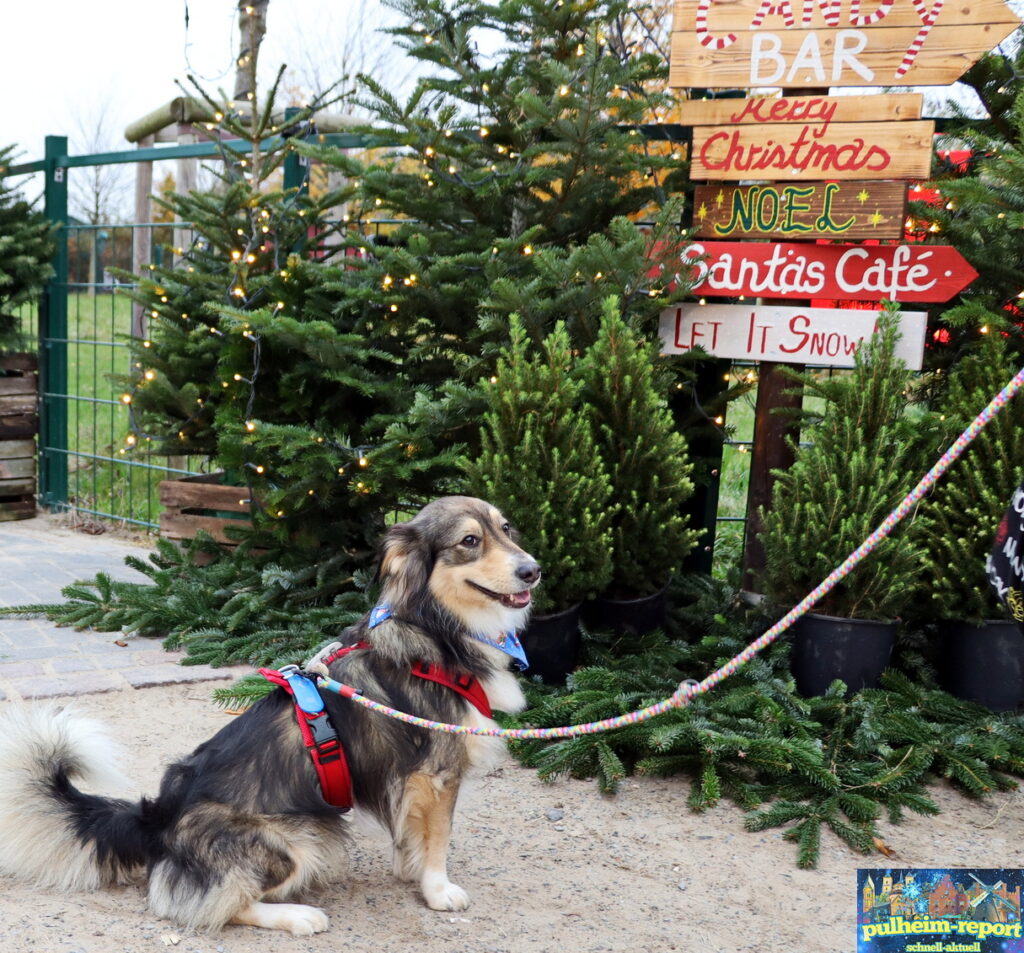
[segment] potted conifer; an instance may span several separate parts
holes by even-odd
[[[611,297],[605,301],[596,340],[582,358],[579,372],[583,385],[583,402],[593,421],[595,442],[612,484],[612,578],[603,595],[590,604],[588,615],[595,622],[623,632],[645,633],[663,625],[666,593],[670,579],[696,542],[700,531],[689,528],[682,508],[694,491],[685,438],[678,432],[655,374],[660,348],[658,342],[646,339],[624,321],[617,298]]]
[[[494,377],[482,384],[487,403],[479,454],[463,461],[471,492],[495,504],[522,533],[524,546],[542,565],[542,585],[536,590],[533,619],[523,637],[531,672],[550,682],[561,682],[575,665],[580,643],[579,622],[580,603],[605,589],[611,575],[611,485],[594,441],[590,417],[580,409],[581,384],[573,369],[574,358],[565,325],[560,322],[536,349],[517,315],[510,317],[510,344],[501,352]]]
[[[1024,698],[1024,635],[1006,613],[987,582],[985,566],[999,523],[1024,473],[1024,405],[1018,397],[993,418],[934,489],[912,528],[925,547],[927,593],[913,608],[915,619],[936,621],[939,634],[937,665],[942,686],[952,693],[996,710],[1014,710]],[[1001,333],[983,334],[972,352],[957,362],[938,401],[949,427],[949,441],[959,434],[1019,370],[1019,359]]]
[[[789,609],[811,591],[853,552],[898,504],[917,477],[932,428],[928,416],[908,414],[908,394],[913,375],[893,352],[899,335],[897,311],[888,307],[880,316],[876,333],[856,350],[854,369],[830,375],[807,373],[793,374],[794,380],[821,405],[802,411],[802,439],[790,469],[776,471],[770,510],[762,511],[765,565],[762,589],[775,606]],[[917,589],[922,567],[921,544],[899,528],[815,606],[821,613],[807,614],[794,625],[793,671],[802,695],[821,695],[837,677],[851,692],[876,683],[891,655],[898,616]]]
[[[0,148],[0,521],[31,517],[35,512],[35,437],[38,430],[38,361],[32,325],[21,312],[35,304],[52,272],[50,261],[54,252],[51,226],[43,214],[35,209],[6,180],[5,173],[13,157],[13,147]]]

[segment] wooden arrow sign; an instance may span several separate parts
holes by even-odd
[[[852,368],[857,347],[874,332],[880,311],[866,310],[810,308],[801,306],[751,306],[718,304],[700,305],[694,304],[666,309],[661,313],[660,330],[664,354],[681,354],[699,348],[718,357],[739,360],[784,362]],[[900,336],[895,353],[912,369],[920,369],[922,365],[927,312],[900,312]]]
[[[694,293],[706,297],[748,297],[880,301],[887,299],[902,302],[943,302],[968,286],[978,274],[956,249],[948,246],[918,245],[867,246],[843,244],[820,245],[789,243],[729,242],[708,241],[691,244],[683,252],[683,261],[693,261]]]
[[[761,185],[727,185],[697,186],[693,201],[695,234],[699,237],[723,239],[749,238],[818,239],[898,239],[903,237],[906,217],[907,186],[904,182],[881,181],[773,183]]]
[[[948,85],[1020,26],[1021,22],[1001,0],[874,0],[864,7],[860,0],[778,0],[676,0],[670,59],[670,85],[676,87],[779,87],[791,89],[834,86]]]

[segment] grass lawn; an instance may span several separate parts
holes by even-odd
[[[159,514],[157,487],[160,480],[167,478],[165,458],[147,456],[143,450],[132,450],[125,441],[131,431],[128,408],[120,399],[125,390],[110,378],[131,373],[130,354],[127,343],[131,325],[131,300],[122,294],[105,292],[94,294],[72,291],[68,297],[68,394],[69,503],[82,511],[136,522],[156,524]]]
[[[750,454],[748,443],[753,440],[754,414],[757,393],[756,388],[729,404],[726,420],[730,433],[730,443],[724,447],[720,479],[717,528],[715,544],[713,574],[719,578],[725,578],[740,565],[743,551],[747,494],[749,479]],[[737,367],[732,372],[737,380],[746,376],[751,368]]]

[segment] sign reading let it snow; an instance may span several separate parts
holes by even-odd
[[[833,86],[942,85],[951,84],[979,58],[1011,34],[1021,22],[1001,0],[675,0],[669,84],[675,87],[768,87],[799,88]]]
[[[781,306],[705,305],[692,304],[666,309],[661,313],[660,332],[664,354],[681,354],[699,348],[720,358],[762,361],[778,361],[839,367],[853,367],[856,348],[874,333],[880,312],[876,310],[852,310]],[[900,311],[900,336],[895,353],[913,370],[921,368],[927,313]]]

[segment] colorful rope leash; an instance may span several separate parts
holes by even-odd
[[[761,652],[851,572],[856,565],[876,548],[929,491],[983,429],[1006,405],[1024,385],[1024,367],[975,419],[917,485],[853,553],[797,605],[750,645],[699,683],[693,680],[685,680],[671,697],[649,707],[612,718],[573,726],[520,729],[482,728],[436,722],[401,712],[359,694],[357,690],[329,678],[318,678],[318,687],[342,695],[370,710],[425,729],[456,734],[531,740],[561,739],[604,732],[643,722],[676,708],[684,707],[697,695],[707,692]]]

